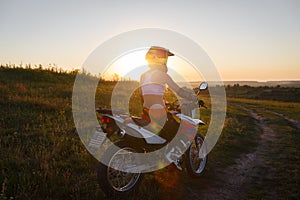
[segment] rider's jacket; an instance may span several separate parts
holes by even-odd
[[[169,75],[165,72],[161,70],[157,69],[150,69],[141,76],[140,84],[142,92],[142,95],[150,95],[163,96],[165,92],[165,85],[168,85],[169,88],[180,96],[184,98],[195,100],[195,95],[194,97],[193,93],[187,91],[178,86]]]
[[[165,85],[164,83],[160,81],[156,81],[155,78],[154,74],[160,74],[160,71],[156,69],[151,71],[150,71],[147,73],[145,73],[141,83],[142,95],[154,95],[163,96],[165,92]]]

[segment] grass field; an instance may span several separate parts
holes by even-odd
[[[253,159],[256,161],[256,170],[249,179],[246,185],[247,189],[247,193],[246,197],[250,199],[299,199],[300,193],[298,189],[300,186],[300,176],[299,172],[300,168],[300,149],[299,145],[300,139],[300,131],[299,122],[300,116],[299,112],[300,108],[300,103],[291,103],[274,101],[258,100],[236,99],[229,99],[229,103],[248,109],[258,117],[254,117],[259,131],[258,131],[260,139],[258,143],[259,147],[257,148],[260,152],[256,153],[257,159]]]
[[[87,151],[75,131],[72,115],[72,91],[76,73],[53,72],[52,70],[9,68],[1,67],[0,72],[0,183],[0,199],[105,199],[98,186],[96,176],[97,161]],[[230,196],[227,189],[232,189],[230,185],[225,182],[234,179],[237,174],[243,177],[240,188],[233,188],[233,192],[241,194],[244,199],[300,199],[299,188],[300,150],[299,146],[300,138],[299,124],[300,120],[300,104],[297,99],[293,102],[252,99],[244,98],[228,98],[227,114],[224,129],[218,143],[210,154],[207,169],[202,178],[198,180],[191,179],[183,173],[178,174],[178,171],[163,170],[147,175],[137,194],[131,198],[140,199],[192,199],[191,194],[208,199],[212,193],[222,193]],[[97,89],[96,106],[109,106],[110,92],[114,86],[115,82],[102,82]],[[250,160],[246,166],[240,167],[245,155],[255,155],[257,159]],[[202,120],[209,121],[210,109],[202,110]],[[266,129],[270,130],[271,140],[263,138]],[[230,176],[235,167],[245,172],[244,176],[236,172]],[[140,100],[137,92],[134,97],[133,104]],[[141,104],[137,109],[131,110],[132,114],[138,114]],[[205,96],[204,100],[209,103],[209,96]],[[254,113],[261,118],[255,118],[251,113]],[[256,169],[251,171],[248,166]],[[281,88],[284,94],[285,89]]]

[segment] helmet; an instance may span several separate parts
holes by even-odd
[[[146,54],[146,60],[153,60],[166,59],[170,56],[174,56],[174,54],[167,49],[166,49],[162,47],[156,46],[152,46],[148,51]]]

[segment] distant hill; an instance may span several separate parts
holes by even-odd
[[[296,81],[268,81],[264,82],[254,81],[223,81],[223,85],[228,86],[233,86],[238,84],[240,86],[245,86],[245,85],[253,87],[265,87],[263,86],[272,87],[278,87],[276,86],[285,87],[295,87],[299,88],[300,86],[300,81]],[[221,83],[211,81],[213,82],[209,82],[211,87],[213,87],[217,85],[222,85]],[[196,87],[200,82],[193,81],[191,84],[193,87]]]
[[[209,82],[209,87],[212,89],[218,89],[214,86],[220,85],[225,85],[226,97],[238,98],[254,99],[261,100],[272,100],[288,102],[300,102],[300,81],[271,81],[267,82],[245,81],[226,81],[223,83]],[[190,84],[194,87],[197,87],[199,84],[199,82],[193,82]]]
[[[245,85],[247,85],[255,87],[263,86],[274,87],[278,86],[285,87],[300,87],[300,81],[268,81],[264,82],[252,81],[225,81],[224,84],[227,85],[231,85],[238,84],[242,86]]]

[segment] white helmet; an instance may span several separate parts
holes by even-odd
[[[174,54],[167,49],[166,49],[162,47],[156,46],[152,46],[148,51],[145,56],[146,60],[151,60],[162,59],[166,59],[170,56],[174,56]]]

